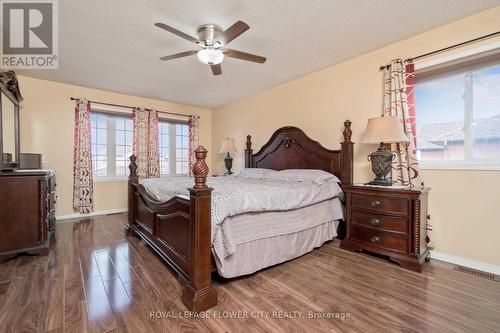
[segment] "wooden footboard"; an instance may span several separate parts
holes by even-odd
[[[136,156],[132,155],[129,167],[130,171],[128,189],[128,217],[129,223],[126,227],[127,234],[139,236],[168,264],[175,270],[182,285],[182,300],[189,309],[195,311],[202,311],[217,305],[217,293],[211,283],[211,228],[210,224],[211,210],[211,193],[213,189],[205,185],[209,169],[205,161],[207,150],[201,146],[195,150],[196,162],[193,168],[195,183],[193,187],[189,189],[189,196],[176,196],[166,202],[159,202],[149,195],[143,186],[138,183]]]

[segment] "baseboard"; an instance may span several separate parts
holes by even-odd
[[[66,215],[62,215],[56,216],[56,220],[59,221],[69,220],[74,219],[90,217],[104,215],[114,214],[127,212],[127,208],[122,208],[118,209],[114,209],[97,211],[87,214],[82,214],[78,213]]]
[[[431,258],[442,261],[471,268],[482,271],[498,275],[500,275],[500,266],[498,266],[478,261],[448,254],[442,252],[434,251],[430,251]]]

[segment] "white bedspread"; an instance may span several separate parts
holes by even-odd
[[[208,185],[214,188],[212,195],[212,233],[212,245],[217,235],[221,231],[226,256],[234,253],[236,246],[241,242],[241,238],[229,225],[225,226],[224,221],[228,217],[246,213],[257,212],[285,211],[304,207],[336,197],[342,194],[340,186],[333,180],[320,185],[304,182],[261,180],[232,176],[228,177],[217,177],[208,179]],[[166,201],[176,195],[189,195],[187,188],[193,186],[193,178],[185,177],[169,177],[157,179],[146,179],[141,181],[147,192],[159,201]],[[245,227],[246,234],[244,238],[246,242],[305,229],[304,221],[292,220],[286,228],[273,229]]]

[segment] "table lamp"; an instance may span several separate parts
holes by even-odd
[[[221,154],[227,154],[224,160],[227,171],[224,175],[231,175],[232,173],[231,171],[233,158],[231,157],[230,153],[235,153],[237,152],[233,138],[226,138],[226,139],[222,141],[221,146],[219,152]]]
[[[391,173],[392,163],[396,155],[389,148],[384,145],[386,143],[404,143],[410,141],[404,131],[402,121],[396,117],[380,117],[378,118],[372,118],[368,119],[367,127],[361,138],[361,143],[370,144],[380,144],[377,150],[368,156],[368,160],[371,161],[373,174],[375,174],[375,178],[366,185],[392,186]]]

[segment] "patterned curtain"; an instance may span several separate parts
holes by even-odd
[[[400,185],[413,187],[421,184],[418,161],[416,155],[416,124],[414,98],[415,77],[413,64],[404,65],[402,59],[396,59],[391,61],[391,65],[384,70],[384,103],[383,116],[392,116],[400,118],[404,127],[404,130],[410,141],[409,143],[399,143],[395,145],[395,152],[397,157],[393,164],[393,170],[392,174],[394,182]]]
[[[92,166],[91,143],[91,124],[90,117],[91,113],[90,102],[84,99],[75,101],[74,132],[74,149],[73,172],[73,211],[79,213],[89,213],[93,211],[93,179]]]
[[[194,165],[195,161],[195,156],[194,151],[197,146],[198,148],[199,138],[199,116],[191,115],[188,122],[189,128],[189,160],[188,169],[189,176],[193,176],[192,171],[192,166]]]
[[[156,178],[160,177],[158,146],[158,115],[156,110],[152,110],[141,108],[134,108],[133,113],[133,137],[134,135],[133,150],[137,158],[136,162],[138,167],[137,174],[141,179],[148,178]]]

